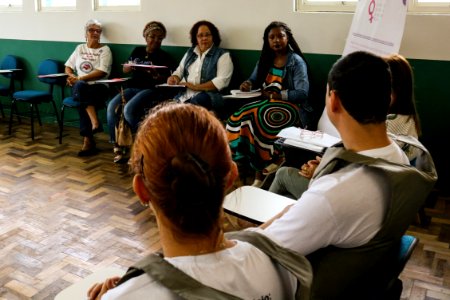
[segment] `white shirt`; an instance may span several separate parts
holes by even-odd
[[[385,194],[386,189],[382,180],[373,172],[369,172],[366,167],[358,167],[354,165],[349,165],[336,172],[326,175],[312,181],[308,189],[287,213],[279,219],[274,221],[269,227],[261,231],[281,245],[305,255],[330,245],[346,248],[356,247],[367,243],[380,230],[386,209],[386,200],[390,196]],[[361,154],[368,156],[381,158],[398,163],[409,164],[409,160],[397,144],[391,141],[390,145],[386,147],[359,152]]]
[[[179,269],[206,285],[239,297],[245,299],[294,299],[296,287],[296,278],[280,267],[275,267],[268,256],[247,242],[236,241],[236,246],[215,253],[196,256],[185,256],[165,259]],[[127,280],[121,285],[108,291],[101,300],[121,299],[119,300],[154,299],[162,300],[169,299],[178,299],[176,295],[156,282],[146,274]]]
[[[66,60],[65,66],[69,67],[76,72],[78,76],[83,76],[88,74],[94,70],[99,70],[104,72],[107,74],[102,78],[108,78],[111,71],[112,59],[112,54],[109,47],[106,45],[96,49],[90,48],[85,44],[79,44],[76,48],[67,61]]]
[[[196,60],[189,66],[188,71],[188,76],[186,80],[182,78],[187,52],[183,57],[178,67],[172,75],[177,75],[180,79],[181,77],[183,82],[189,82],[193,84],[200,84],[202,66],[207,53],[212,49],[210,48],[203,53],[200,53],[197,45],[194,51],[198,56]],[[233,64],[229,53],[227,52],[220,56],[217,63],[217,72],[216,76],[211,80],[215,87],[219,91],[228,86],[230,82],[233,71]],[[180,102],[184,102],[201,92],[198,91],[194,91],[190,89],[186,89],[185,93],[179,97]]]

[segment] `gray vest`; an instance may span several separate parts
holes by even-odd
[[[330,246],[319,250],[307,256],[313,267],[314,278],[311,293],[311,299],[383,299],[382,295],[391,279],[395,274],[395,268],[399,251],[400,239],[407,229],[436,182],[437,176],[433,161],[427,150],[416,139],[405,136],[392,137],[398,143],[402,149],[408,148],[416,154],[413,160],[414,166],[405,165],[392,163],[382,159],[364,156],[340,147],[329,148],[325,153],[312,179],[331,173],[349,164],[356,164],[367,168],[385,178],[389,191],[390,198],[385,200],[388,202],[386,214],[381,229],[367,244],[354,248],[341,248]]]
[[[118,285],[132,278],[145,273],[183,299],[202,299],[206,300],[213,299],[240,299],[240,298],[204,285],[175,267],[161,257],[155,254],[151,254],[131,267],[118,283]],[[312,280],[312,272],[311,265],[305,257],[289,249],[280,246],[264,235],[256,232],[245,231],[233,232],[226,234],[227,238],[245,241],[251,244],[266,254],[274,261],[292,273],[298,280],[298,284],[295,299],[309,299],[310,295],[310,288]],[[255,273],[255,280],[258,280],[258,275]]]

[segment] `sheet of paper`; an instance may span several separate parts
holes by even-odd
[[[69,76],[65,73],[55,73],[55,74],[39,75],[38,74],[38,78],[51,78],[60,77]]]
[[[309,144],[317,146],[326,148],[331,146],[341,141],[340,139],[320,131],[311,131],[303,129],[296,127],[289,127],[280,131],[280,133],[276,136],[280,137],[295,141],[300,142],[304,144]]]
[[[129,67],[133,67],[150,68],[168,68],[167,66],[153,65],[142,64],[130,63],[126,63],[122,65],[124,65],[124,66]]]
[[[185,88],[185,86],[183,85],[170,85],[166,83],[162,84],[156,85],[156,87],[162,87],[177,88]]]
[[[114,78],[112,79],[103,79],[94,81],[93,83],[115,83],[127,81],[130,78]]]
[[[253,90],[246,92],[238,90],[231,90],[230,93],[232,95],[227,95],[223,97],[225,98],[237,98],[241,99],[248,98],[252,98],[261,96],[262,93],[261,93],[260,89],[256,89],[258,90]]]
[[[400,52],[399,51],[404,30],[407,13],[407,1],[377,0],[363,0],[358,2],[357,6],[344,48],[343,56],[355,51],[362,50],[374,53],[382,56]]]

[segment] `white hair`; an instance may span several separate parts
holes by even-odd
[[[101,22],[95,19],[92,19],[88,20],[85,26],[85,31],[86,33],[91,25],[95,25],[100,27],[102,30],[102,26]]]

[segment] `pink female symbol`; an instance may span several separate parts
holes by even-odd
[[[372,22],[374,18],[374,14],[376,5],[376,1],[375,0],[371,0],[369,4],[368,11],[370,17],[369,18],[370,23],[372,23]]]

